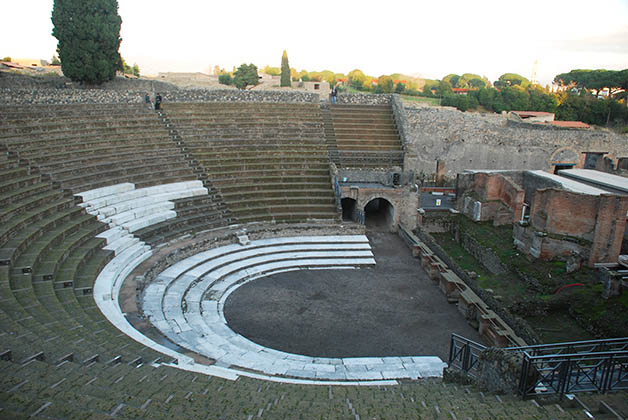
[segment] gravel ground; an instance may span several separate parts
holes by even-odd
[[[450,334],[454,332],[475,340],[480,340],[476,331],[467,324],[454,305],[449,304],[435,283],[431,281],[400,238],[395,234],[379,231],[370,231],[368,235],[377,263],[376,267],[353,270],[307,270],[277,274],[251,282],[241,287],[230,296],[225,305],[225,316],[232,329],[259,344],[286,352],[323,357],[354,357],[432,355],[447,359]]]

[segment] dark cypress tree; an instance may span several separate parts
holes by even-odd
[[[119,53],[121,20],[118,14],[118,5],[117,0],[54,0],[52,15],[52,21],[54,26],[52,35],[58,39],[58,53],[64,75],[74,81],[85,82],[91,84],[99,84],[114,78],[117,70],[122,70],[122,61]]]
[[[280,86],[283,87],[291,87],[290,68],[288,58],[286,50],[284,50],[283,53],[281,63],[281,73]]]

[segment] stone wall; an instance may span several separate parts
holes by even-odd
[[[0,102],[6,104],[65,104],[98,103],[143,103],[146,91],[134,90],[135,91],[100,89],[74,89],[70,88],[58,89],[33,89],[5,88],[0,90]],[[227,89],[223,90],[210,90],[198,89],[196,90],[169,90],[160,92],[164,102],[218,102],[222,101],[239,102],[266,102],[277,103],[281,102],[310,103],[319,103],[319,94],[295,91],[244,91]]]
[[[469,235],[463,232],[459,232],[458,235],[460,245],[478,261],[490,272],[497,275],[506,273],[508,270],[501,262],[498,256],[490,249],[481,245],[473,238]]]
[[[493,220],[494,225],[501,225],[513,223],[520,219],[525,197],[525,190],[518,185],[510,176],[522,178],[515,173],[510,175],[499,173],[466,173],[458,175],[456,183],[457,200],[457,209],[474,220],[479,221]]]
[[[579,130],[535,126],[531,124],[510,124],[506,116],[495,114],[483,115],[436,107],[413,107],[405,105],[407,119],[403,128],[408,143],[406,148],[407,160],[412,166],[404,169],[433,174],[436,160],[444,160],[447,176],[453,176],[467,169],[532,169],[551,170],[553,157],[567,153],[571,156],[578,156],[581,152],[595,150],[609,151],[611,157],[628,156],[628,144],[627,137],[599,129]]]
[[[233,89],[215,90],[209,90],[201,89],[191,90],[188,89],[164,93],[164,101],[181,102],[223,102],[227,101],[234,102],[254,102],[277,103],[284,102],[307,103],[314,103],[318,104],[320,100],[319,94],[300,91],[282,90],[263,90],[259,91],[253,90],[237,90]]]
[[[393,99],[393,95],[382,94],[378,95],[368,94],[355,94],[339,93],[337,97],[337,103],[340,104],[370,105],[390,105]]]

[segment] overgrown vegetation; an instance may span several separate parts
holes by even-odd
[[[491,249],[508,269],[508,273],[501,275],[492,274],[457,242],[453,232],[432,235],[462,269],[476,273],[478,285],[484,289],[490,289],[494,297],[501,301],[510,312],[527,320],[541,338],[547,342],[588,339],[595,338],[628,336],[628,294],[606,300],[602,298],[602,290],[597,271],[584,267],[575,273],[567,273],[565,261],[541,261],[528,256],[518,251],[513,245],[511,227],[493,227],[491,223],[475,223],[461,216],[457,225],[459,230],[471,236],[478,244]],[[580,284],[583,286],[573,286],[561,290],[562,286]]]

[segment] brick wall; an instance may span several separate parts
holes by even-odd
[[[626,215],[628,208],[628,197],[624,196],[601,195],[598,201],[598,210],[593,244],[589,263],[598,262],[616,262],[620,252],[623,239],[626,222]]]
[[[458,210],[464,212],[464,196],[470,196],[478,198],[482,205],[482,212],[480,220],[492,220],[497,224],[506,224],[515,222],[520,219],[525,196],[525,191],[512,180],[503,174],[479,173],[471,174],[459,174],[457,183]]]
[[[536,190],[530,214],[530,222],[534,229],[560,235],[572,236],[589,240],[593,240],[598,209],[599,197],[562,190],[551,189]]]

